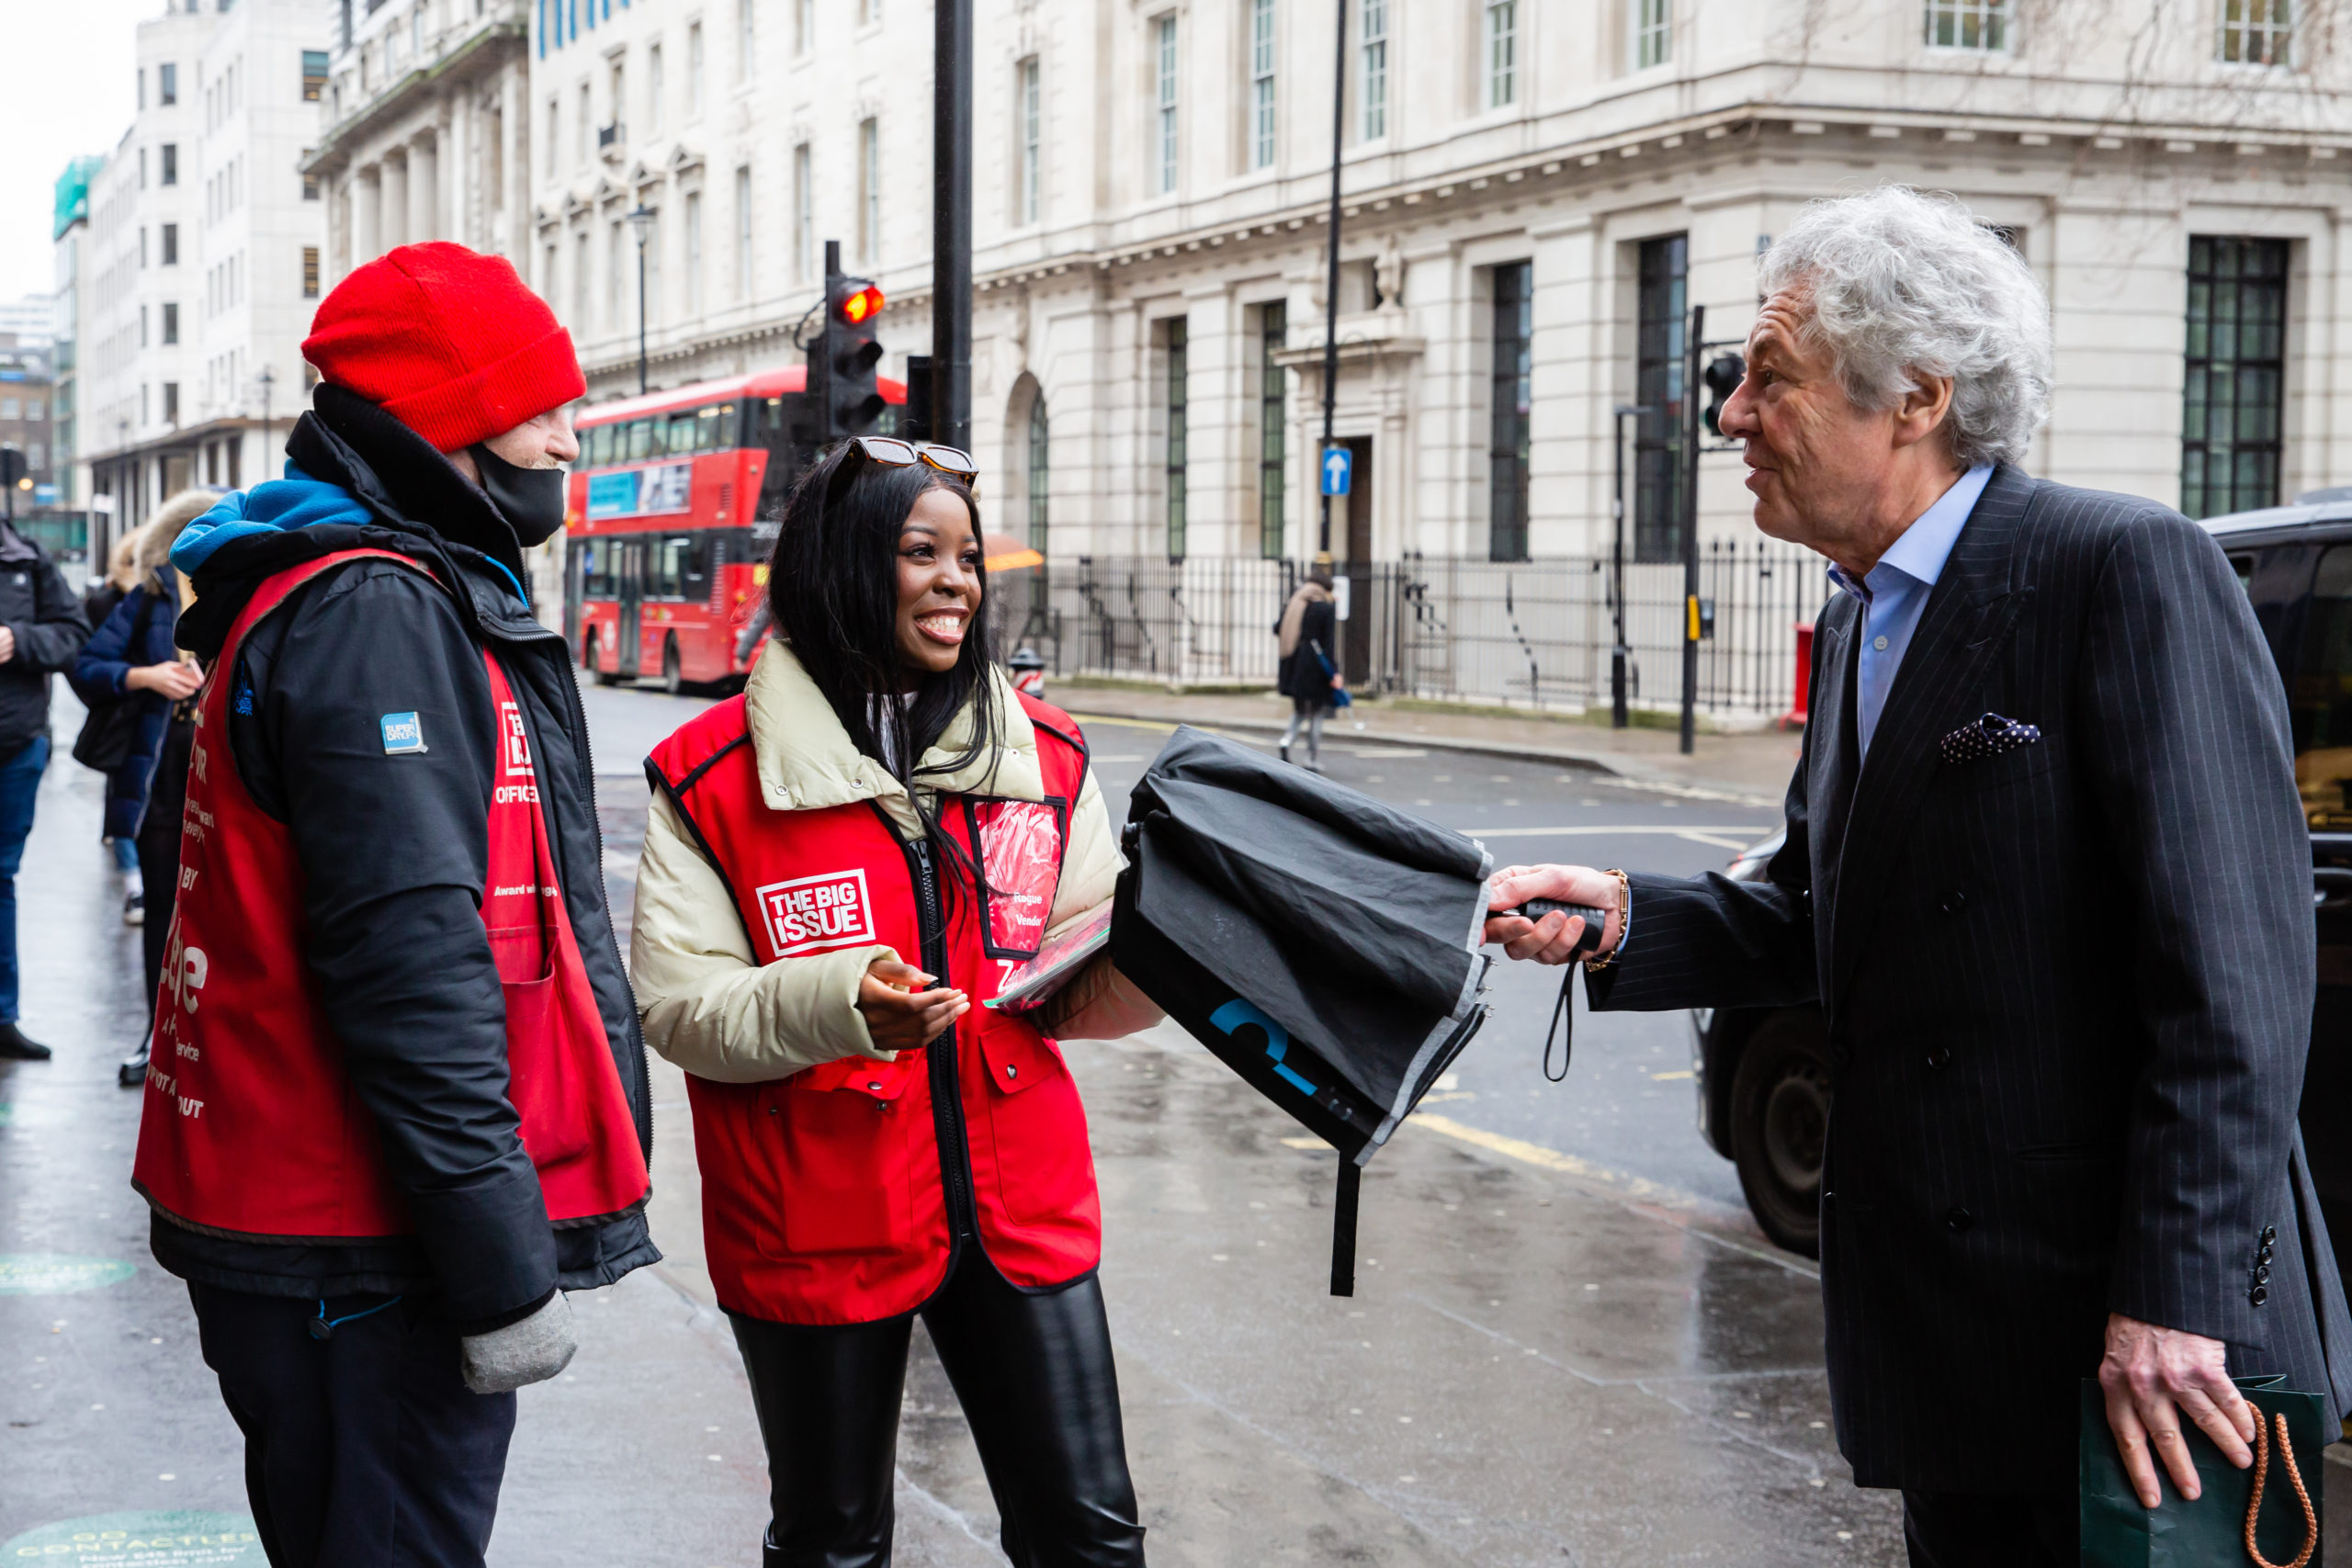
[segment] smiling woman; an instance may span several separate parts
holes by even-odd
[[[967,1406],[1003,1516],[1027,1533],[1006,1540],[1013,1558],[1140,1566],[1140,1539],[1100,1287],[1100,1209],[1078,1089],[1051,1039],[1125,1034],[1159,1016],[1103,959],[1033,1015],[984,1009],[1013,965],[1110,897],[1120,858],[1081,736],[1065,714],[1016,692],[989,658],[984,549],[968,457],[946,448],[861,437],[810,469],[786,504],[768,579],[776,628],[741,696],[709,709],[663,743],[648,762],[656,787],[639,872],[633,972],[649,1043],[688,1072],[713,1283],[734,1325],[771,1449],[771,1560],[887,1560],[894,1436],[912,1314],[920,1311]]]

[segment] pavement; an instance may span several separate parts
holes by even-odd
[[[1736,1179],[1692,1131],[1687,1027],[1673,1016],[1580,1019],[1569,1079],[1546,1084],[1535,1063],[1555,993],[1544,976],[1505,969],[1487,1031],[1365,1174],[1356,1297],[1325,1294],[1334,1158],[1173,1028],[1068,1049],[1089,1109],[1106,1216],[1102,1278],[1116,1344],[1130,1457],[1159,1565],[1874,1565],[1903,1561],[1894,1498],[1855,1489],[1829,1436],[1815,1269],[1767,1243],[1740,1208]],[[20,881],[27,1028],[59,1049],[53,1064],[0,1066],[0,1560],[258,1565],[243,1494],[241,1445],[199,1359],[184,1289],[146,1256],[144,1208],[125,1184],[141,1096],[114,1089],[111,1065],[141,1026],[137,947],[97,835],[99,780],[62,759],[49,773]],[[490,1561],[501,1568],[595,1562],[753,1565],[765,1513],[763,1458],[739,1361],[703,1265],[693,1148],[681,1074],[657,1060],[654,1234],[667,1258],[610,1290],[574,1297],[583,1348],[564,1377],[526,1391]],[[1334,776],[1487,837],[1500,858],[1565,858],[1693,871],[1719,863],[1773,820],[1724,773],[1689,784],[1408,744],[1374,719],[1326,748]],[[900,1423],[898,1562],[922,1568],[1000,1564],[994,1510],[952,1391],[919,1328]],[[626,923],[647,797],[635,760],[696,705],[647,692],[591,691],[609,892]],[[1115,815],[1170,720],[1098,711],[1086,727]]]

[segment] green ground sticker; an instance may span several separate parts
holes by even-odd
[[[82,1292],[107,1287],[132,1277],[135,1268],[128,1261],[56,1254],[0,1254],[0,1294],[45,1295]]]
[[[266,1568],[266,1559],[251,1516],[245,1514],[176,1511],[111,1514],[60,1522],[17,1536],[0,1548],[0,1568],[32,1562],[72,1563],[77,1568]]]

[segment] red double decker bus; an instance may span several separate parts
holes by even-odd
[[[740,678],[749,667],[735,658],[735,644],[765,584],[766,566],[786,494],[813,452],[807,440],[806,367],[794,367],[658,392],[584,409],[574,421],[582,452],[569,482],[566,615],[569,633],[584,669],[605,684],[659,674],[670,690]],[[877,433],[889,433],[906,396],[901,382],[879,382],[887,404]]]

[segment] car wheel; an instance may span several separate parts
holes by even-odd
[[[662,687],[666,694],[674,696],[682,694],[685,684],[682,672],[682,661],[674,637],[665,639],[662,668]]]
[[[1759,1025],[1746,1045],[1734,1078],[1731,1110],[1736,1166],[1744,1192],[1758,1224],[1777,1245],[1808,1257],[1819,1256],[1819,1203],[1824,1150],[1832,1099],[1829,1067],[1818,1016],[1809,1011],[1777,1013]]]

